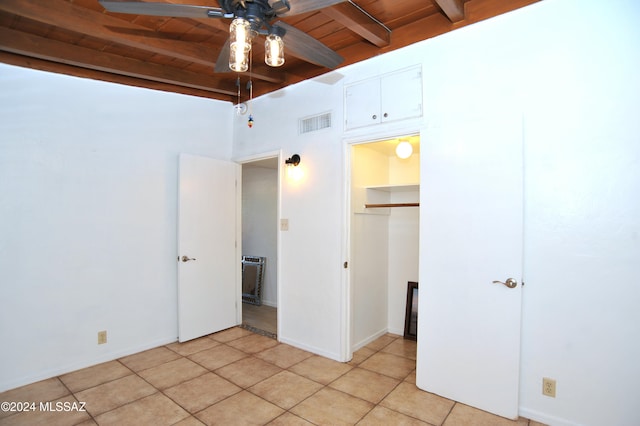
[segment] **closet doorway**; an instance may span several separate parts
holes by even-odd
[[[405,135],[387,139],[351,145],[350,200],[350,235],[349,239],[351,264],[349,277],[351,292],[351,350],[355,351],[386,333],[404,335],[408,282],[419,282],[418,271],[419,224],[420,135]],[[400,143],[410,151],[405,158],[401,158]]]
[[[243,327],[264,335],[277,338],[277,281],[277,258],[279,179],[279,157],[276,156],[242,163],[242,256],[252,260],[259,258],[264,258],[261,288],[256,292],[243,281],[243,293],[249,291],[260,296],[251,298],[243,297],[242,310],[242,321]],[[255,282],[255,274],[246,273],[244,278],[249,278],[250,282]]]

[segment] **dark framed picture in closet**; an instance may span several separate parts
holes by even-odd
[[[418,282],[413,282],[409,281],[407,287],[407,292],[406,311],[405,318],[404,339],[417,340],[417,326],[418,304]]]

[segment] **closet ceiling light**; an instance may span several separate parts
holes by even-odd
[[[405,140],[399,142],[397,146],[395,151],[397,156],[402,159],[406,159],[410,157],[413,153],[413,149],[411,143]]]

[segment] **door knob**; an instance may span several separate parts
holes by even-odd
[[[502,284],[509,288],[514,288],[518,285],[517,280],[516,280],[512,278],[509,278],[505,281],[507,282],[497,281],[498,280],[492,282],[495,284]]]
[[[182,262],[187,262],[192,260],[194,261],[197,259],[193,258],[189,258],[188,256],[184,255],[181,258]]]

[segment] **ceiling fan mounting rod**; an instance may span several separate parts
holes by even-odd
[[[224,18],[231,19],[234,17],[233,13],[229,13],[214,9],[209,9],[211,10],[207,10],[207,16],[211,18]]]
[[[274,6],[270,5],[268,0],[222,0],[220,3],[223,9],[227,13],[223,16],[237,17],[245,19],[250,22],[252,31],[262,35],[267,35],[273,32],[272,27],[268,24],[280,13],[285,13],[291,9],[287,0],[279,0],[274,3]]]

